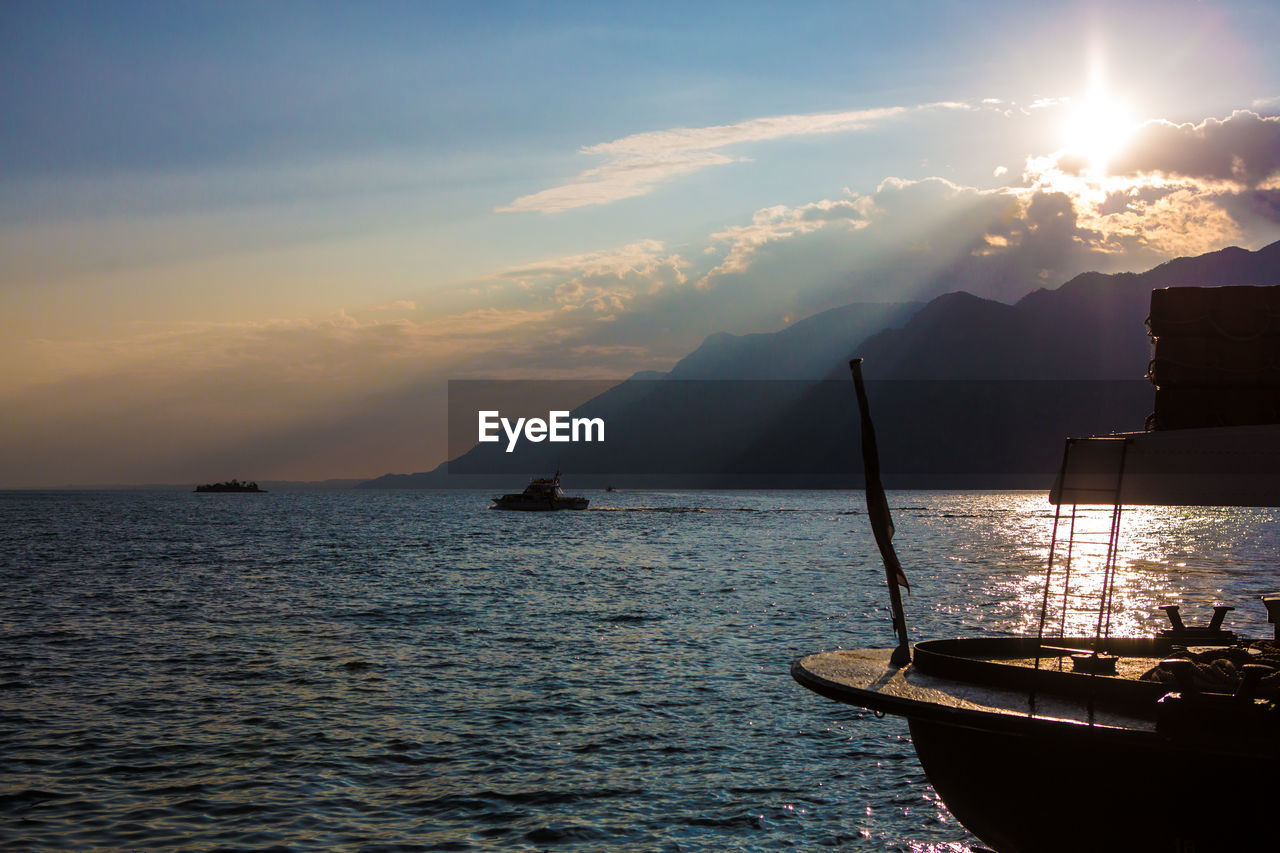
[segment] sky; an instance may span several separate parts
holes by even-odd
[[[614,3],[43,2],[12,0],[0,9],[0,489],[97,484],[355,478],[430,470],[444,459],[448,379],[608,379],[668,368],[712,333],[774,332],[816,312],[849,303],[925,300],[958,288],[1006,302],[1088,270],[1127,271],[1236,244],[1253,250],[1280,239],[1280,11],[1274,2]]]

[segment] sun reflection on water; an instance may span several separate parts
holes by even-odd
[[[1161,605],[1179,604],[1188,625],[1206,624],[1216,603],[1236,606],[1225,627],[1243,634],[1267,637],[1273,632],[1256,597],[1277,588],[1275,555],[1280,552],[1280,538],[1276,532],[1280,510],[1268,508],[1134,506],[1122,508],[1109,627],[1104,616],[1103,631],[1111,636],[1148,636],[1169,626]],[[923,532],[931,550],[942,550],[941,539],[947,537],[946,560],[955,564],[955,583],[969,589],[951,600],[969,603],[950,605],[958,634],[1036,634],[1045,592],[1045,576],[1054,534],[1054,508],[1043,493],[990,493],[977,502],[958,503],[954,508],[945,505]],[[1064,513],[1045,629],[1050,635],[1093,636],[1098,627],[1111,513],[1110,507],[1080,507],[1076,521],[1076,542],[1071,552],[1067,607],[1063,618],[1063,589],[1068,513]]]

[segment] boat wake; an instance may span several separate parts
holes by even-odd
[[[749,507],[693,507],[671,506],[634,506],[632,507],[592,507],[587,511],[594,512],[640,512],[663,513],[749,513],[767,514],[788,513],[812,513],[816,510],[791,508],[778,508],[764,509]]]

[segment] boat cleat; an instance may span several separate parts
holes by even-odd
[[[1260,596],[1266,608],[1269,622],[1276,626],[1275,631],[1275,635],[1276,639],[1280,639],[1280,593],[1272,593]]]
[[[1213,608],[1214,612],[1208,625],[1204,626],[1187,626],[1180,615],[1180,606],[1176,604],[1167,604],[1160,607],[1166,614],[1171,625],[1169,629],[1159,632],[1159,636],[1179,645],[1233,645],[1238,641],[1235,634],[1222,628],[1226,614],[1235,608],[1227,605],[1217,605]]]

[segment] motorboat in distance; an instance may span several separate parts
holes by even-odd
[[[260,488],[256,482],[243,482],[235,479],[229,481],[197,485],[194,491],[198,493],[264,493],[267,491]]]
[[[493,497],[491,509],[529,511],[586,510],[590,501],[586,497],[566,495],[560,485],[560,471],[551,478],[534,478],[522,493],[511,493]]]

